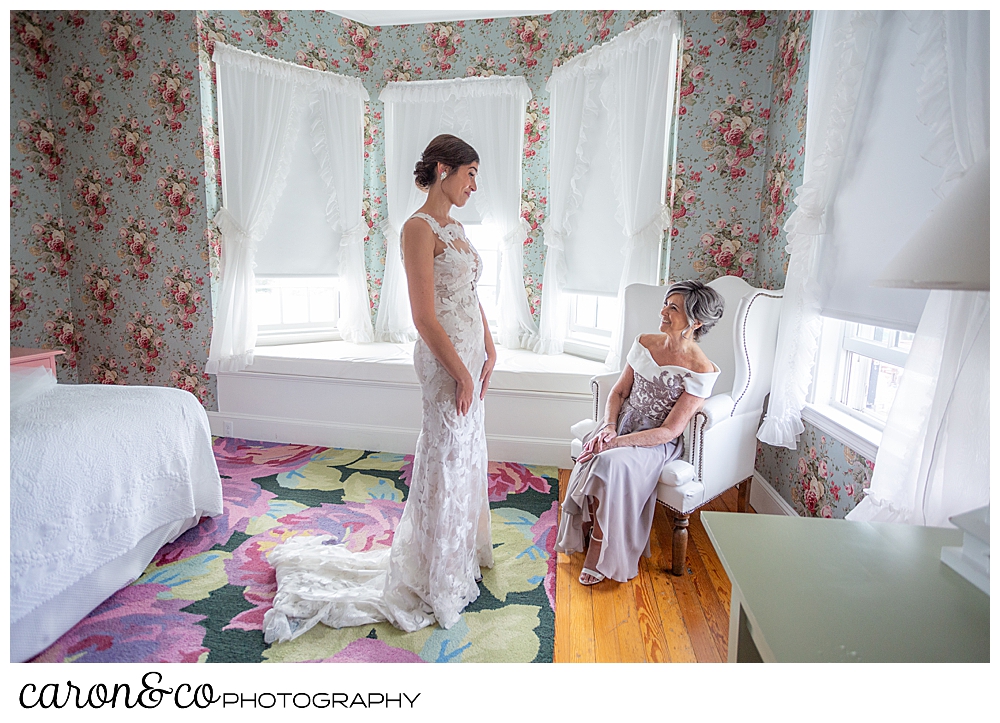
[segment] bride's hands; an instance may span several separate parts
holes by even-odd
[[[467,371],[464,375],[456,381],[456,407],[458,415],[463,415],[467,414],[472,404],[474,392],[474,382],[472,376]]]
[[[483,367],[480,380],[482,384],[481,386],[480,399],[483,400],[487,391],[490,381],[490,379],[495,367],[497,359],[495,351],[492,355],[488,354]]]
[[[617,446],[615,442],[617,435],[615,428],[610,425],[606,425],[600,431],[585,444],[581,453],[577,460],[578,463],[586,463],[596,455],[605,450],[614,448]]]

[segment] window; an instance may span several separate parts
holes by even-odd
[[[829,416],[845,415],[875,430],[883,429],[904,369],[914,334],[904,331],[850,322],[824,317],[811,402],[814,409],[820,409]],[[881,435],[875,434],[871,439],[876,439]]]
[[[600,361],[606,358],[611,340],[612,332],[618,316],[618,300],[616,296],[609,296],[577,293],[570,295],[570,322],[564,347],[564,352]]]
[[[540,346],[547,353],[581,353],[581,345],[591,346],[586,355],[593,359],[594,349],[604,346],[606,363],[613,369],[620,365],[620,313],[608,299],[619,296],[630,283],[657,284],[661,266],[662,227],[667,185],[676,63],[681,29],[676,14],[666,11],[606,43],[594,47],[554,69],[548,83],[552,130],[549,141],[548,230],[557,237],[546,253],[546,280]],[[601,319],[613,319],[606,329]]]
[[[256,277],[255,310],[258,327],[257,346],[332,340],[339,339],[338,326],[340,314],[339,277]]]
[[[880,426],[884,426],[902,374],[914,334],[880,327],[845,322],[842,367],[839,374],[838,393],[835,401],[850,412],[876,421]]]
[[[389,233],[394,236],[427,197],[413,183],[414,162],[430,141],[440,133],[456,133],[478,150],[481,160],[480,181],[474,202],[452,210],[483,257],[485,267],[479,294],[492,331],[505,346],[520,344],[522,336],[537,335],[521,282],[512,286],[506,276],[501,286],[498,274],[508,270],[520,278],[523,262],[521,245],[515,244],[506,247],[482,224],[484,218],[491,219],[500,235],[517,232],[520,226],[520,206],[525,113],[532,94],[523,76],[489,76],[427,81],[390,82],[378,97],[385,105],[385,177]],[[405,274],[396,243],[389,243],[374,336],[378,341],[416,338],[405,288]]]
[[[483,265],[482,273],[477,287],[479,298],[492,332],[496,337],[499,321],[499,291],[500,253],[501,241],[499,233],[494,226],[487,224],[463,224],[466,236],[481,256]]]
[[[368,94],[360,80],[242,51],[220,42],[215,49],[222,201],[214,220],[222,234],[222,248],[249,243],[241,235],[255,235],[252,252],[239,252],[228,262],[219,288],[208,365],[209,373],[244,369],[257,339],[273,343],[275,320],[286,329],[281,343],[291,342],[292,330],[314,339],[318,325],[326,325],[325,336],[341,316],[344,335],[353,341],[373,338],[366,288],[363,245],[365,227],[361,220],[364,175],[363,116]],[[343,304],[330,305],[331,284],[303,280],[317,277],[343,276]],[[274,278],[297,278],[301,281],[279,282]],[[258,307],[265,320],[257,318]]]

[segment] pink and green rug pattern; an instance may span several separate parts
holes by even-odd
[[[557,520],[557,468],[505,463],[490,463],[489,484],[495,566],[484,574],[480,597],[466,609],[460,623],[445,631],[436,626],[405,635],[386,623],[336,630],[320,625],[290,643],[264,644],[261,623],[276,591],[275,573],[266,560],[268,550],[295,535],[330,534],[357,551],[390,544],[406,498],[413,456],[216,437],[213,448],[223,484],[224,513],[208,519],[162,548],[140,578],[112,596],[36,658],[34,662],[552,662],[554,630],[555,561],[554,545]]]

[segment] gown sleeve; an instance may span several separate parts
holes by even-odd
[[[721,373],[717,366],[713,365],[717,371],[712,372],[702,373],[690,372],[684,376],[683,382],[685,389],[689,394],[702,398],[707,398],[711,396],[714,385]]]

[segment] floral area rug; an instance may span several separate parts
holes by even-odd
[[[558,469],[509,463],[489,463],[489,486],[495,566],[484,573],[480,597],[465,610],[461,622],[446,631],[434,626],[406,635],[386,623],[335,630],[320,624],[294,641],[265,645],[261,624],[276,591],[275,574],[264,556],[277,544],[296,535],[330,534],[357,551],[390,545],[406,499],[413,458],[409,455],[215,438],[214,451],[223,483],[224,513],[208,519],[162,548],[140,578],[116,593],[36,658],[35,662],[552,662],[554,633],[555,551]]]

